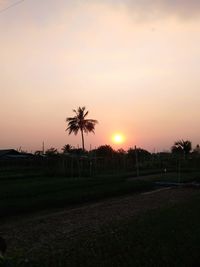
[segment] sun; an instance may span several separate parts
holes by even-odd
[[[113,133],[112,140],[115,144],[122,144],[123,143],[125,138],[124,137],[122,134],[118,133],[114,134]]]

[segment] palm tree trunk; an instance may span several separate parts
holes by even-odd
[[[81,134],[82,142],[82,148],[84,152],[85,150],[84,139],[83,130],[81,130]]]

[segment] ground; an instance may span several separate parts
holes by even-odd
[[[172,205],[178,202],[185,201],[195,194],[199,194],[199,190],[192,188],[175,187],[173,188],[164,188],[160,190],[115,198],[81,206],[74,208],[66,208],[68,209],[41,212],[37,214],[15,218],[11,218],[8,220],[0,223],[1,234],[6,238],[9,248],[9,253],[13,253],[17,251],[23,250],[27,258],[31,258],[35,255],[49,249],[52,244],[56,244],[56,247],[62,248],[63,241],[70,243],[70,240],[74,240],[82,233],[95,233],[101,227],[111,224],[112,222],[123,221],[127,218],[133,217],[153,209],[158,209],[164,206]]]

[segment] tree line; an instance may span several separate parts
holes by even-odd
[[[85,132],[87,134],[91,132],[95,134],[95,127],[98,121],[94,119],[87,119],[89,112],[85,107],[78,107],[76,111],[74,108],[75,117],[66,117],[67,126],[66,130],[70,136],[72,134],[76,135],[80,132],[81,136],[82,148],[80,149],[73,148],[69,143],[63,146],[62,150],[64,154],[71,153],[77,154],[86,153],[85,147],[84,136]],[[114,153],[118,153],[122,155],[138,155],[141,157],[147,158],[152,154],[145,149],[139,148],[130,148],[127,152],[121,149],[114,151],[112,147],[108,145],[103,145],[94,150],[90,153],[100,156],[104,156],[113,155]],[[171,153],[177,155],[187,158],[192,151],[192,145],[191,141],[182,139],[175,142],[171,149]],[[58,150],[54,148],[51,148],[46,151],[46,155],[51,156],[58,154]],[[192,153],[199,154],[200,152],[200,148],[198,144]]]

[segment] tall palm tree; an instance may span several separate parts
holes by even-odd
[[[76,136],[79,131],[81,132],[82,146],[83,151],[85,150],[84,139],[84,133],[94,132],[95,126],[98,122],[97,120],[91,119],[86,119],[87,116],[89,112],[88,110],[87,112],[85,107],[80,107],[76,110],[74,110],[72,111],[76,114],[74,117],[70,117],[66,118],[66,122],[68,123],[68,126],[66,130],[67,131],[69,132],[69,136],[73,132]]]

